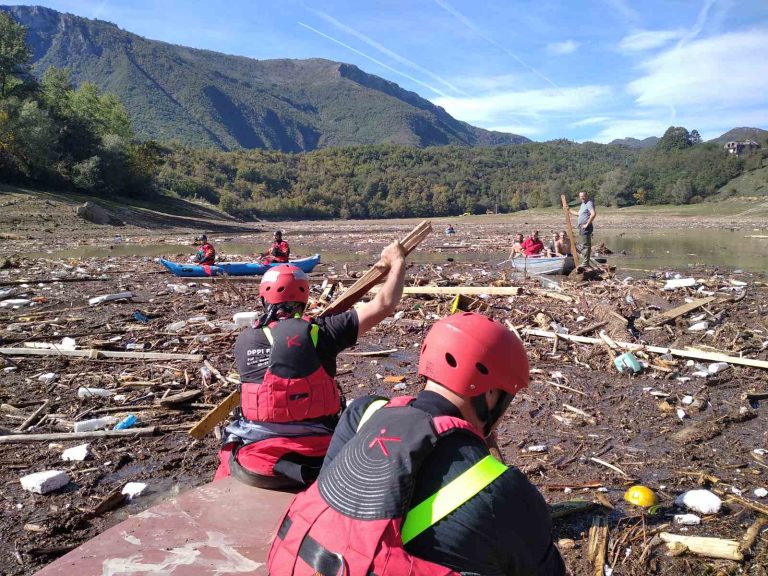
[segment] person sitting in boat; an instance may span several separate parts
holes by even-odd
[[[523,234],[519,233],[515,235],[514,240],[509,258],[510,259],[514,258],[518,256],[523,256],[525,255],[522,247],[524,239]]]
[[[545,248],[539,237],[539,230],[533,230],[530,236],[525,239],[522,245],[524,256],[529,257],[540,257]]]
[[[336,380],[336,356],[343,350],[356,344],[358,338],[394,312],[402,295],[405,271],[404,250],[397,241],[382,250],[380,266],[388,270],[386,280],[372,300],[346,312],[315,319],[302,317],[309,298],[309,280],[304,272],[290,264],[276,265],[264,274],[259,290],[265,312],[254,326],[246,329],[237,338],[234,351],[235,361],[241,381],[241,403],[238,418],[226,427],[219,456],[220,462],[214,480],[231,475],[251,485],[277,489],[305,487],[315,480],[329,445],[332,434],[345,403]]]
[[[529,368],[526,350],[518,337],[501,324],[475,312],[450,315],[434,324],[423,341],[417,371],[427,382],[416,398],[367,396],[357,400],[343,413],[316,484],[294,498],[279,526],[269,554],[268,572],[275,575],[322,574],[378,575],[427,574],[444,576],[469,574],[564,576],[566,567],[552,537],[552,521],[544,498],[519,469],[507,466],[490,454],[489,446],[495,445],[493,433],[517,392],[529,386]]]
[[[211,243],[209,243],[206,235],[203,234],[195,238],[195,244],[200,246],[195,255],[190,258],[192,262],[203,265],[215,265],[216,252],[215,249]]]
[[[448,235],[453,235],[455,234],[455,230],[453,226],[450,223],[445,229],[445,234]]]
[[[558,232],[553,232],[551,239],[547,242],[545,248],[546,256],[550,257],[561,256],[557,251],[557,246],[560,240],[560,236]]]
[[[559,255],[568,256],[572,256],[571,250],[571,246],[570,239],[566,231],[562,231],[560,235],[560,241],[557,247],[558,249]]]
[[[277,263],[285,263],[289,262],[290,250],[288,243],[282,239],[282,232],[278,230],[274,232],[273,238],[273,242],[270,248],[266,253],[262,254],[262,263],[266,264]]]

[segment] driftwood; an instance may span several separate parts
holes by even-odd
[[[670,545],[681,544],[687,548],[691,553],[702,556],[738,561],[740,562],[744,560],[743,554],[739,549],[740,544],[738,541],[708,537],[703,537],[679,535],[664,532],[659,533],[660,539],[670,547]]]
[[[742,538],[739,548],[739,551],[745,554],[748,554],[759,536],[761,531],[764,526],[768,525],[768,518],[764,517],[758,517],[747,530]]]
[[[239,390],[235,390],[226,397],[223,401],[210,411],[189,430],[189,435],[196,439],[201,439],[212,430],[220,422],[227,418],[232,410],[240,404],[241,395]]]
[[[559,502],[549,505],[550,515],[552,519],[556,519],[568,516],[573,514],[586,512],[595,508],[597,504],[584,500],[571,500],[569,501]]]
[[[322,317],[343,312],[350,308],[356,303],[374,286],[387,276],[389,270],[381,266],[378,262],[342,294],[318,315]],[[431,224],[427,221],[423,221],[400,241],[406,255],[413,251],[426,237],[432,231]]]
[[[521,291],[521,287],[475,286],[412,286],[403,288],[403,294],[418,295],[488,295],[503,296],[518,295]],[[368,291],[373,292],[377,292],[380,287],[374,286]]]
[[[400,349],[394,348],[392,349],[369,351],[361,352],[363,351],[349,351],[341,352],[340,355],[357,356],[361,357],[376,356],[387,356],[398,351]]]
[[[724,354],[707,352],[696,350],[684,350],[616,341],[617,346],[628,351],[643,351],[661,354],[669,354],[680,357],[719,362],[768,369],[768,361],[741,357],[729,356]],[[523,329],[523,335],[550,338],[557,338],[578,343],[591,344],[603,344],[603,339],[565,334],[558,334],[548,331],[533,329]]]
[[[141,437],[154,435],[159,428],[152,426],[150,427],[125,429],[121,430],[111,430],[67,433],[22,434],[16,434],[0,436],[0,445],[25,443],[62,441],[92,439],[118,437]]]
[[[573,230],[570,211],[569,211],[567,199],[565,195],[561,195],[561,200],[565,218],[566,229],[571,245],[571,252],[573,256],[575,266],[578,268],[580,264],[580,259]]]
[[[588,550],[588,558],[593,564],[593,574],[596,576],[604,576],[604,567],[606,562],[608,543],[608,526],[605,520],[602,516],[595,516],[589,531]]]
[[[644,325],[649,327],[658,326],[675,319],[683,315],[699,308],[716,300],[715,296],[698,299],[682,305],[655,316],[643,322]]]
[[[82,357],[91,359],[108,358],[136,359],[157,360],[185,360],[197,362],[202,362],[205,356],[197,354],[179,354],[169,353],[114,351],[92,349],[76,350],[50,349],[24,348],[19,347],[17,348],[0,348],[0,354],[12,356],[24,356],[28,355],[37,356],[67,356]]]
[[[48,399],[43,402],[41,406],[34,411],[34,412],[14,431],[18,433],[22,432],[32,425],[47,408],[50,404],[52,400]]]

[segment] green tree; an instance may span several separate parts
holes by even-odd
[[[691,145],[697,145],[702,143],[702,139],[700,134],[698,130],[695,129],[690,132],[689,139]]]
[[[690,134],[686,128],[682,127],[676,127],[670,126],[656,145],[657,150],[665,151],[680,150],[690,147],[692,145],[690,137]]]
[[[4,12],[0,11],[0,97],[6,97],[13,85],[15,77],[25,71],[31,58],[31,53],[26,43],[26,28],[12,19],[9,15]]]

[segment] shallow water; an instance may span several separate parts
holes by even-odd
[[[755,272],[768,272],[768,230],[738,231],[707,229],[632,230],[624,231],[598,229],[593,238],[593,247],[603,242],[615,253],[608,260],[620,270],[655,270],[661,268],[684,269],[690,266],[716,266],[726,270],[740,269]],[[111,245],[78,247],[65,250],[29,253],[24,256],[32,258],[78,258],[127,256],[162,257],[182,261],[195,252],[195,247],[181,244],[138,244],[123,242]],[[475,252],[460,248],[443,248],[427,250],[418,250],[409,258],[416,263],[442,263],[451,258],[458,262],[478,261],[478,266],[484,266],[483,261],[497,262],[506,258],[506,252]],[[373,256],[367,253],[332,251],[308,244],[301,244],[299,256],[307,256],[319,251],[324,263],[345,262],[361,262],[372,263]],[[216,244],[219,254],[242,256],[242,260],[255,260],[257,247],[255,243],[232,242],[220,242]],[[462,240],[468,245],[477,242],[470,238]]]

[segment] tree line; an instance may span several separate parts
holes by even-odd
[[[655,148],[640,150],[588,142],[580,145],[566,140],[492,147],[469,148],[457,146],[423,148],[389,145],[376,145],[330,148],[298,154],[261,149],[224,151],[137,141],[126,110],[117,98],[88,82],[73,88],[67,71],[50,67],[38,82],[30,73],[30,52],[25,41],[25,29],[0,11],[0,176],[6,181],[27,181],[84,191],[98,196],[115,194],[127,196],[165,194],[211,202],[230,214],[247,218],[361,218],[447,216],[465,213],[508,212],[559,204],[561,193],[573,198],[585,190],[604,206],[671,203],[682,204],[702,201],[745,170],[762,166],[762,153],[745,158],[725,153],[719,144],[702,143],[697,131],[670,126]]]

